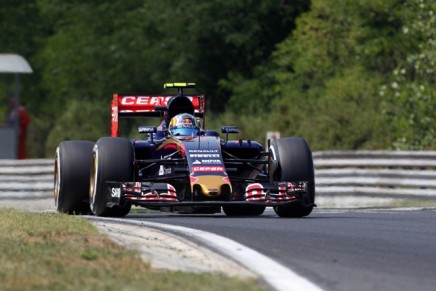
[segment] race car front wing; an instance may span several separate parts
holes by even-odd
[[[302,196],[308,192],[308,182],[304,181],[297,181],[295,182],[262,182],[250,183],[246,186],[243,200],[234,200],[192,201],[181,201],[178,199],[175,187],[168,183],[140,182],[106,182],[107,188],[107,206],[111,207],[128,203],[135,205],[155,207],[160,206],[220,206],[232,204],[233,205],[242,205],[253,204],[269,206],[274,206],[303,201]]]

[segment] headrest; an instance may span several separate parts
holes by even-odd
[[[187,113],[193,115],[194,115],[194,106],[189,98],[185,96],[178,95],[173,97],[169,100],[167,104],[168,112],[167,111],[168,120],[180,113]]]

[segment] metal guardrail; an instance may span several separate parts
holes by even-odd
[[[336,196],[340,195],[353,196],[364,196],[414,198],[425,198],[431,197],[436,199],[436,151],[423,151],[419,152],[405,151],[325,151],[313,153],[315,168],[315,179],[317,196]],[[35,159],[31,160],[0,160],[0,198],[28,198],[49,197],[53,195],[53,160],[47,159]]]
[[[34,198],[51,197],[53,196],[54,175],[54,161],[49,159],[10,160],[0,160],[0,199],[11,198],[18,199],[23,198],[30,199]]]
[[[313,153],[315,168],[315,174],[317,195],[354,195],[388,197],[417,198],[431,197],[436,198],[436,151],[430,151],[326,151]]]

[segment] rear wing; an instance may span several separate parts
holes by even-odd
[[[164,117],[166,113],[168,101],[176,95],[144,96],[146,95],[128,95],[114,94],[112,101],[112,113],[111,136],[116,137],[118,136],[119,120],[120,117]],[[189,95],[185,96],[190,99],[194,107],[194,115],[197,117],[204,117],[205,107],[205,95]]]

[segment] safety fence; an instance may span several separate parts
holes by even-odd
[[[0,160],[0,199],[11,198],[18,199],[22,198],[29,199],[35,199],[53,196],[54,174],[54,161],[49,159],[10,160]]]
[[[436,151],[323,151],[313,153],[315,172],[316,191],[318,197],[325,197],[342,195],[353,196],[363,196],[405,198],[436,198]],[[47,159],[19,160],[0,160],[0,199],[9,198],[39,198],[52,196],[53,186],[53,175],[54,165],[53,160]]]
[[[436,151],[326,151],[313,153],[317,194],[322,195],[351,195],[414,198],[436,197]]]

